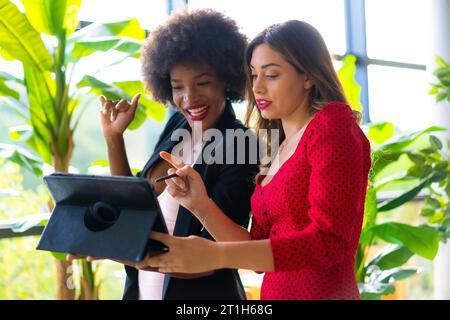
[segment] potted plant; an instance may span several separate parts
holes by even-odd
[[[22,0],[23,12],[9,0],[0,0],[0,54],[4,59],[21,61],[24,79],[0,71],[0,104],[12,108],[23,121],[25,126],[12,128],[9,133],[18,143],[14,145],[0,144],[0,152],[5,158],[27,168],[36,175],[42,177],[42,163],[50,164],[55,171],[68,172],[73,153],[75,147],[73,137],[82,114],[83,101],[82,97],[86,88],[91,92],[104,94],[109,99],[130,99],[137,92],[145,93],[141,80],[121,82],[105,83],[88,74],[79,83],[74,83],[72,76],[77,63],[95,52],[113,50],[122,53],[122,59],[126,57],[139,57],[140,46],[146,35],[136,19],[104,24],[93,24],[76,31],[81,0]],[[160,121],[164,118],[165,110],[163,106],[154,102],[148,92],[140,100],[136,116],[129,129],[136,129],[146,120],[147,116]],[[76,291],[68,289],[66,284],[71,276],[69,263],[64,260],[64,256],[56,255],[57,283],[57,299],[73,299]],[[92,299],[97,297],[94,275],[91,264],[83,260],[82,264],[81,299]],[[49,212],[53,204],[49,202]]]

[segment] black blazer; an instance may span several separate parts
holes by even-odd
[[[247,156],[244,164],[215,164],[206,164],[204,160],[199,164],[195,164],[193,168],[201,174],[208,194],[221,209],[235,222],[245,227],[248,225],[250,209],[250,200],[254,187],[254,178],[258,171],[258,164],[249,164],[249,157]],[[245,299],[245,293],[237,271],[233,269],[222,269],[214,271],[212,275],[191,279],[183,279],[165,276],[163,290],[163,299],[167,300],[176,299]],[[184,116],[177,111],[168,121],[158,141],[153,154],[138,176],[146,177],[150,169],[162,160],[159,155],[160,151],[171,151],[178,141],[171,141],[171,134],[176,129],[182,128],[190,130],[190,126]],[[211,235],[205,230],[201,231],[202,226],[198,219],[184,207],[180,206],[174,230],[174,236],[181,236],[197,235],[205,238],[212,239]],[[228,101],[223,114],[218,120],[215,127],[224,133],[226,129],[247,129],[236,117],[232,107]],[[129,266],[125,266],[127,277],[124,292],[123,299],[138,299],[138,270]],[[227,141],[225,133],[223,134],[221,144],[225,160],[226,149],[235,145],[233,141]],[[246,156],[249,152],[249,144],[245,143]],[[211,140],[205,144],[203,149],[207,147]]]

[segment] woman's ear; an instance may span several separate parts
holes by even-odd
[[[314,85],[315,84],[313,79],[311,78],[307,75],[305,75],[304,89],[308,90],[312,88]]]

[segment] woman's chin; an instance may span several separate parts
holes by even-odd
[[[279,119],[279,117],[275,117],[270,111],[266,110],[260,110],[260,114],[263,119],[268,120],[272,120]]]

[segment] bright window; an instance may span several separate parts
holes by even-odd
[[[393,122],[399,129],[407,131],[413,131],[425,128],[431,121],[431,106],[430,102],[431,98],[427,93],[429,86],[426,77],[426,72],[418,70],[371,65],[368,68],[369,88],[370,117],[373,122],[384,121],[388,121]]]
[[[318,29],[324,38],[330,51],[336,54],[345,54],[345,35],[344,2],[341,0],[317,0],[313,1],[305,0],[278,0],[275,2],[272,0],[249,0],[241,1],[217,0],[213,1],[207,0],[189,0],[189,8],[211,8],[223,12],[237,21],[238,25],[242,26],[242,31],[250,38],[252,38],[265,28],[272,24],[281,22],[292,19],[302,20],[311,24]]]
[[[83,1],[80,9],[79,18],[81,21],[100,22],[107,22],[124,20],[132,18],[137,18],[143,28],[150,30],[165,21],[167,17],[167,0],[153,0],[149,1],[137,0],[87,0]]]
[[[429,20],[430,0],[366,0],[367,49],[369,58],[421,64],[426,64],[429,53],[429,46],[426,39],[429,38],[431,21]]]

